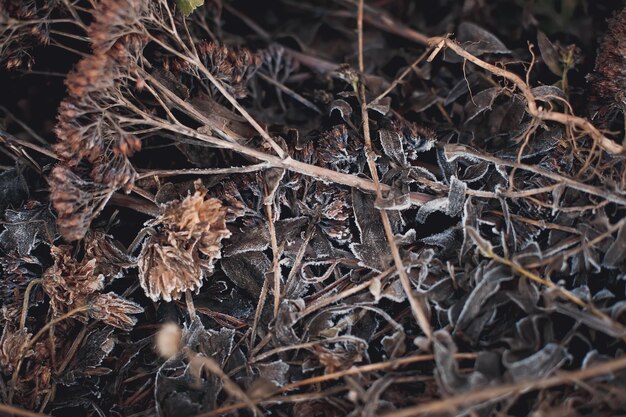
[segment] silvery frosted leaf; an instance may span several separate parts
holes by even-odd
[[[540,52],[544,62],[553,74],[557,75],[559,77],[563,75],[563,68],[560,61],[560,55],[557,49],[553,44],[542,31],[538,31],[537,36],[538,44]]]
[[[626,225],[623,225],[619,230],[616,238],[606,252],[603,259],[602,264],[604,267],[611,268],[616,268],[623,263],[626,258]]]
[[[385,352],[390,359],[402,356],[406,350],[406,336],[403,330],[399,329],[387,337],[386,335],[381,341],[381,343]]]
[[[536,379],[547,376],[565,364],[571,357],[565,348],[555,343],[548,343],[539,351],[521,360],[515,360],[509,351],[505,352],[502,360],[505,367],[515,382],[523,380]]]
[[[420,241],[427,245],[437,246],[441,248],[447,248],[447,247],[460,245],[462,241],[462,235],[461,231],[459,227],[454,227],[446,229],[442,232],[435,234],[429,236],[421,239]]]
[[[458,81],[448,94],[445,99],[444,104],[446,106],[454,102],[459,98],[468,92],[472,89],[478,86],[478,82],[482,79],[481,75],[478,73],[472,73]]]
[[[71,365],[60,379],[62,384],[70,385],[75,383],[76,379],[88,375],[89,370],[100,366],[105,358],[109,355],[116,343],[116,339],[112,336],[114,329],[111,327],[102,327],[104,328],[94,330],[88,334],[77,353],[76,358],[72,361]]]
[[[538,86],[531,89],[531,91],[537,100],[548,101],[553,100],[554,102],[558,98],[565,100],[567,99],[567,95],[563,91],[562,89],[556,86],[546,85]]]
[[[261,251],[266,249],[269,247],[270,237],[269,230],[266,224],[260,224],[241,230],[233,230],[233,234],[224,247],[222,255],[224,257],[228,257],[236,254],[255,251]]]
[[[2,214],[6,208],[10,207],[15,208],[19,207],[24,200],[28,197],[29,189],[25,178],[23,175],[21,170],[17,169],[10,169],[0,174],[0,214]]]
[[[534,137],[535,138],[526,145],[522,159],[526,159],[546,154],[552,150],[558,145],[563,134],[562,128],[555,127],[555,128],[543,132]],[[517,160],[519,151],[519,146],[512,146],[496,152],[496,155],[504,159]]]
[[[391,103],[391,98],[389,97],[384,97],[381,99],[376,101],[368,104],[368,109],[374,110],[382,115],[386,115],[389,112]]]
[[[273,382],[279,386],[283,386],[289,382],[289,372],[290,366],[282,360],[278,360],[273,362],[267,363],[258,363],[253,366],[259,371],[259,376],[263,378]]]
[[[489,163],[486,161],[482,161],[477,163],[473,164],[466,168],[461,179],[466,183],[471,183],[476,182],[483,179],[489,170]]]
[[[468,235],[484,256],[489,257],[493,252],[493,248],[490,242],[482,237],[477,229],[470,226],[466,226],[466,231]]]
[[[222,259],[221,264],[223,270],[226,275],[233,283],[247,292],[254,297],[258,297],[261,291],[261,288],[265,279],[265,274],[272,269],[272,263],[263,252],[248,252],[233,255],[226,258]]]
[[[399,279],[397,279],[387,286],[383,291],[381,295],[382,298],[386,298],[397,303],[402,302],[406,299],[406,294],[403,289],[402,285]]]
[[[406,156],[403,148],[401,136],[397,132],[386,129],[379,129],[379,138],[385,154],[403,166],[407,164]]]
[[[463,209],[465,201],[465,194],[467,186],[464,182],[459,180],[454,176],[452,176],[451,179],[447,204],[446,208],[445,213],[450,216],[455,216],[459,214]]]
[[[475,118],[482,113],[488,110],[491,110],[496,99],[502,92],[502,87],[491,87],[476,94],[468,100],[464,108],[466,117],[465,118],[465,123],[467,123]]]
[[[587,311],[582,311],[574,306],[561,303],[556,303],[556,311],[562,314],[564,314],[589,327],[604,333],[612,337],[619,338],[626,336],[626,329],[622,326],[614,322],[609,322],[600,317],[594,315]]]
[[[459,163],[456,159],[456,157],[448,158],[448,146],[446,146],[445,150],[440,148],[436,148],[437,162],[444,176],[446,184],[450,182],[452,176],[457,175],[458,167]]]
[[[466,301],[456,324],[456,329],[462,331],[472,323],[480,313],[484,311],[486,304],[490,297],[497,293],[503,283],[513,280],[513,276],[508,269],[502,266],[495,266],[484,273],[481,280],[472,291]]]
[[[461,43],[467,43],[464,47],[468,52],[478,56],[484,54],[509,54],[511,52],[494,34],[475,24],[470,22],[463,22],[459,25],[457,39]]]
[[[468,381],[466,377],[460,373],[457,362],[453,355],[458,351],[453,339],[447,331],[441,330],[434,333],[433,342],[435,362],[437,371],[438,380],[439,384],[444,391],[451,394],[454,393],[466,391],[469,387]]]
[[[374,207],[375,197],[354,189],[352,192],[353,208],[355,217],[355,221],[360,233],[360,243],[351,243],[350,248],[357,258],[365,265],[377,271],[383,271],[390,265],[391,257],[386,237],[382,223],[380,212]]]
[[[50,244],[54,241],[56,230],[55,223],[55,219],[48,205],[43,205],[37,204],[29,208],[23,208],[19,210],[6,209],[5,216],[4,230],[0,234],[0,248],[6,253],[16,251],[18,255],[23,256],[29,255],[39,242],[46,242]]]
[[[345,121],[350,121],[350,117],[352,113],[352,108],[349,103],[342,99],[338,99],[333,101],[330,105],[329,114],[332,114],[333,111],[336,110],[340,113],[341,118]]]
[[[440,280],[436,283],[428,290],[427,295],[428,300],[437,303],[443,303],[450,300],[454,293],[454,281],[450,278]]]
[[[445,211],[448,205],[448,198],[439,198],[426,202],[425,204],[421,205],[416,215],[416,222],[420,223],[424,223],[429,215],[433,213],[438,211],[442,212]]]

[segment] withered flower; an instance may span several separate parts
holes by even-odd
[[[211,73],[214,76],[221,81],[231,94],[239,98],[246,97],[246,84],[248,80],[254,73],[261,64],[261,57],[245,48],[231,48],[211,42],[203,42],[196,45],[199,57],[203,64]],[[188,73],[195,76],[197,69],[189,64],[188,62],[177,59],[166,64],[175,73],[181,72]]]
[[[26,331],[20,332],[19,329],[15,329],[8,325],[4,327],[0,341],[0,368],[7,373],[12,372],[20,359],[33,353],[23,352],[23,347],[32,335]]]
[[[172,322],[164,324],[155,336],[155,349],[161,358],[168,359],[177,354],[182,349],[182,330],[178,325]]]
[[[336,126],[320,135],[319,141],[315,147],[316,155],[320,164],[325,167],[347,173],[357,167],[359,160],[365,161],[362,144],[360,143],[358,138],[352,136],[346,125],[341,124]]]
[[[50,199],[57,214],[57,223],[59,231],[67,241],[82,239],[89,228],[91,222],[100,212],[115,190],[108,185],[83,178],[64,165],[58,165],[52,171],[49,179],[50,185]]]
[[[51,247],[54,264],[44,272],[42,285],[44,290],[49,297],[53,315],[58,316],[69,310],[86,305],[91,295],[103,288],[104,284],[104,275],[96,273],[96,259],[85,259],[78,261],[72,254],[72,246],[63,245]],[[88,318],[86,312],[75,317],[84,321]]]
[[[182,200],[178,200],[162,205],[162,215],[146,224],[156,229],[156,233],[146,240],[139,256],[139,276],[141,284],[147,295],[155,301],[162,299],[168,301],[179,298],[188,290],[196,290],[201,287],[203,278],[212,273],[215,261],[221,257],[222,239],[230,237],[231,233],[226,227],[227,210],[218,199],[206,198],[206,192],[200,182],[196,182],[196,192]]]
[[[129,331],[133,328],[137,321],[135,317],[129,316],[132,314],[138,314],[143,312],[143,308],[137,304],[121,297],[114,293],[110,293],[104,294],[100,294],[91,300],[88,311],[90,317],[101,321],[114,327]]]
[[[78,260],[72,255],[70,246],[53,246],[51,252],[54,259],[54,265],[44,272],[42,285],[44,290],[49,297],[53,315],[58,316],[72,309],[85,306],[85,312],[78,314],[74,317],[84,322],[90,317],[104,322],[112,326],[125,330],[130,330],[137,321],[128,315],[137,314],[143,311],[140,306],[113,293],[102,294],[98,292],[103,289],[105,276],[99,272],[98,260],[94,258]]]

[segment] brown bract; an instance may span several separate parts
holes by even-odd
[[[131,330],[137,322],[136,318],[131,316],[131,314],[138,314],[143,312],[143,308],[137,304],[121,297],[114,293],[110,293],[99,295],[91,302],[89,312],[90,317],[115,327],[126,330]]]
[[[227,210],[218,199],[206,198],[206,192],[200,183],[196,183],[196,192],[182,200],[173,201],[162,206],[162,215],[146,224],[157,231],[144,244],[139,257],[139,276],[141,284],[147,295],[155,301],[161,299],[168,301],[179,298],[188,290],[196,290],[201,287],[203,278],[212,272],[215,261],[221,257],[222,239],[230,237],[231,233],[225,226]]]
[[[104,288],[105,275],[98,272],[98,260],[94,258],[78,260],[72,256],[72,248],[68,246],[61,246],[50,249],[54,259],[54,265],[46,270],[43,276],[43,287],[50,300],[53,316],[59,316],[70,310],[84,306],[88,307],[84,313],[79,313],[73,317],[85,322],[89,317],[121,329],[131,330],[137,320],[129,315],[140,313],[144,310],[140,306],[113,293],[102,294],[98,292]]]
[[[95,273],[96,259],[78,261],[72,255],[72,246],[55,246],[50,249],[55,263],[44,272],[42,286],[49,297],[53,315],[58,316],[69,310],[85,305],[91,295],[103,288],[104,284],[104,275]],[[86,321],[87,313],[75,317]]]

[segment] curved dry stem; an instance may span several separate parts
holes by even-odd
[[[571,126],[586,133],[603,149],[607,152],[615,155],[624,153],[623,147],[604,135],[586,119],[576,116],[568,114],[547,110],[542,107],[537,105],[537,100],[532,91],[530,86],[519,76],[503,68],[488,63],[480,59],[468,52],[458,43],[454,40],[447,37],[434,37],[429,40],[429,45],[436,45],[435,51],[427,60],[432,61],[439,51],[445,47],[450,49],[466,60],[471,62],[495,75],[510,81],[516,86],[525,98],[527,103],[527,110],[530,115],[542,121],[552,121],[557,122],[566,126]]]

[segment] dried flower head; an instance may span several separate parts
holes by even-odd
[[[57,214],[57,223],[59,231],[66,240],[77,240],[82,239],[89,228],[91,222],[100,212],[115,190],[108,185],[83,178],[64,165],[58,165],[52,171],[49,179],[50,185],[50,199]]]
[[[65,245],[61,246],[52,246],[51,252],[54,264],[44,272],[42,287],[50,299],[53,315],[58,316],[69,310],[86,305],[91,295],[102,289],[104,285],[104,275],[96,273],[96,259],[84,259],[80,261],[73,256],[71,246]],[[87,313],[76,316],[86,322]]]
[[[145,243],[139,256],[139,276],[141,284],[147,295],[155,301],[162,299],[169,301],[180,298],[187,290],[196,290],[201,287],[204,276],[212,273],[215,261],[221,257],[222,239],[228,238],[231,234],[226,227],[227,210],[218,199],[206,198],[206,190],[197,181],[195,193],[182,200],[178,200],[162,205],[162,215],[146,224],[155,228],[156,232]]]
[[[88,313],[90,317],[103,322],[117,328],[128,331],[132,329],[137,322],[137,318],[129,316],[132,314],[138,314],[143,312],[143,308],[137,304],[121,297],[114,293],[109,293],[98,295],[90,301]]]
[[[86,311],[75,316],[79,320],[86,322],[89,317],[102,321],[112,326],[125,330],[130,330],[137,320],[129,315],[144,312],[140,306],[113,293],[102,294],[98,292],[104,288],[105,275],[98,273],[100,269],[96,258],[84,258],[78,261],[73,255],[71,246],[53,246],[51,252],[55,263],[43,273],[43,289],[49,297],[53,315],[57,316],[72,309],[85,306]]]
[[[239,98],[243,98],[247,95],[246,86],[247,82],[261,64],[261,57],[245,48],[231,48],[211,42],[203,42],[195,46],[199,56],[204,66],[211,72],[211,74],[221,81],[231,94]],[[188,62],[177,59],[166,63],[166,67],[170,68],[175,73],[185,73],[196,76],[197,69],[189,64]]]
[[[341,124],[321,134],[319,141],[316,145],[316,155],[319,162],[325,167],[347,173],[353,171],[358,165],[359,159],[364,159],[364,155],[362,151],[362,146],[359,142],[358,138],[352,137],[346,125]]]
[[[177,324],[170,322],[163,325],[155,337],[155,349],[161,358],[168,359],[177,354],[182,349],[182,330]]]
[[[15,329],[11,326],[5,325],[0,340],[0,368],[7,373],[12,372],[20,359],[33,353],[31,352],[23,352],[23,347],[32,335],[24,330],[20,333],[19,329]]]

